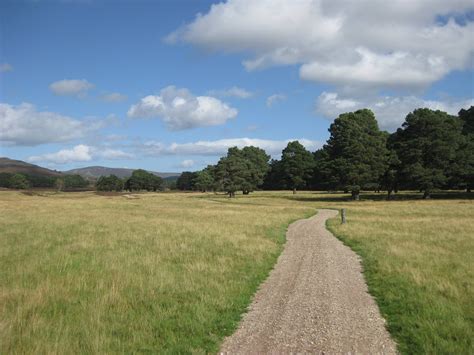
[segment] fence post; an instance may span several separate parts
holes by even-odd
[[[341,224],[345,224],[346,222],[346,211],[344,207],[342,210],[341,208]]]

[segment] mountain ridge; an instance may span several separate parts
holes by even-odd
[[[113,168],[101,166],[86,166],[88,167],[79,168],[63,171],[64,174],[75,174],[80,175],[86,178],[97,178],[101,176],[115,175],[120,178],[125,178],[130,177],[135,169],[123,168]],[[155,175],[167,179],[165,178],[179,177],[182,173],[168,172],[159,172],[146,170]]]

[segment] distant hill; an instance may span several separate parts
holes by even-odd
[[[5,157],[0,157],[0,173],[18,173],[35,176],[46,177],[56,177],[64,175],[61,172],[41,167],[33,164],[27,163],[23,161],[10,159]]]
[[[81,168],[64,171],[65,174],[77,174],[82,176],[85,178],[97,178],[101,176],[115,175],[120,178],[125,178],[130,177],[135,169],[117,168],[113,168],[98,166],[91,166],[87,167]],[[149,171],[153,174],[161,177],[167,179],[171,179],[179,177],[182,174],[178,173],[163,172],[159,172]]]

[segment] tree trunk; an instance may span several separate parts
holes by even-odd
[[[360,192],[358,191],[352,191],[352,200],[359,201],[360,199]]]
[[[296,188],[293,188],[293,194],[296,194]]]
[[[392,200],[392,190],[388,190],[387,200],[389,201]]]
[[[425,190],[423,195],[423,199],[430,199],[430,192],[427,190]]]

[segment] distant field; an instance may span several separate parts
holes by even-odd
[[[314,214],[317,207],[347,208],[348,223],[341,226],[338,220],[330,221],[329,226],[340,237],[362,255],[370,290],[376,297],[402,352],[472,353],[474,333],[474,199],[379,201],[346,202],[341,195],[301,193],[294,196],[288,193],[256,193],[230,200],[219,194],[144,194],[99,196],[91,192],[29,195],[16,192],[0,191],[0,353],[18,353],[181,352],[216,352],[223,337],[231,333],[260,282],[264,279],[281,250],[285,228],[290,221]]]

